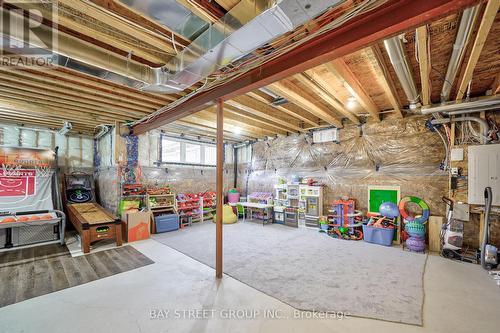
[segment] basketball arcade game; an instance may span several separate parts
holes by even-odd
[[[61,203],[58,183],[57,148],[53,151],[44,149],[12,147],[0,147],[0,252],[16,249],[48,244],[57,243],[64,245],[65,215],[61,210]]]

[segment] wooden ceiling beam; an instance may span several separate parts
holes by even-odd
[[[0,96],[0,104],[3,108],[7,108],[11,110],[16,110],[23,113],[45,117],[45,116],[56,117],[63,120],[72,121],[78,121],[92,123],[97,125],[98,124],[114,122],[116,118],[92,114],[86,112],[76,111],[65,108],[57,108],[36,102],[17,99]]]
[[[313,126],[314,127],[320,127],[319,123],[312,120],[303,116],[310,113],[297,106],[291,103],[284,105],[275,105],[271,104],[272,100],[272,97],[268,95],[263,92],[255,91],[247,93],[247,95],[269,106],[270,108],[278,110],[293,117],[298,119],[303,122]]]
[[[250,137],[263,137],[267,135],[265,131],[246,128],[241,127],[239,124],[237,125],[231,122],[224,121],[224,126],[227,131],[234,134],[239,134]],[[194,123],[198,123],[212,128],[216,128],[216,123],[214,118],[216,118],[206,114],[199,114],[197,113],[182,119]]]
[[[8,114],[4,113],[0,108],[0,124],[8,124],[15,125],[20,127],[29,126],[41,126],[46,128],[50,130],[51,129],[57,130],[61,128],[63,124],[60,120],[45,119],[35,118],[29,116],[21,115],[17,115],[16,114],[14,118],[10,113]],[[84,131],[89,133],[93,133],[94,128],[90,126],[82,124],[78,124],[74,123],[72,129],[78,131]]]
[[[421,98],[423,106],[431,105],[430,95],[431,91],[430,78],[430,67],[431,69],[429,50],[429,45],[430,41],[428,36],[427,25],[416,28],[416,39],[418,54],[418,58],[420,74],[421,82]]]
[[[115,115],[118,117],[133,118],[138,119],[150,113],[144,112],[138,112],[134,110],[118,108],[105,104],[93,103],[89,101],[78,99],[73,99],[69,96],[59,96],[48,91],[41,92],[26,85],[18,85],[10,83],[6,84],[6,80],[2,80],[0,83],[0,91],[6,93],[10,93],[14,96],[23,97],[29,97],[35,100],[43,100],[65,106],[80,108],[82,110],[91,110],[98,114],[104,114]]]
[[[103,92],[97,89],[85,86],[75,82],[75,83],[59,79],[57,77],[48,77],[36,72],[36,74],[27,71],[13,70],[12,68],[4,67],[0,67],[0,74],[4,78],[9,78],[9,76],[19,82],[33,86],[37,86],[43,89],[49,88],[54,91],[60,92],[77,93],[84,97],[90,98],[97,100],[107,99],[111,103],[125,107],[131,107],[140,108],[145,111],[151,109],[151,108],[156,109],[162,105],[160,101],[155,104],[147,102],[138,101],[132,94],[128,96],[124,96],[110,92]]]
[[[68,116],[68,120],[72,120],[72,115],[67,112],[69,111],[74,112],[73,116],[81,113],[90,116],[96,116],[105,118],[109,121],[116,120],[123,121],[132,120],[136,120],[141,117],[129,117],[131,116],[113,114],[105,112],[103,109],[97,110],[84,107],[71,105],[58,101],[47,100],[47,98],[36,96],[29,96],[32,94],[24,93],[19,94],[11,92],[5,92],[3,88],[0,88],[0,98],[7,99],[11,99],[16,101],[20,101],[28,103],[35,103],[41,106],[47,106],[51,107],[55,111],[60,111]]]
[[[28,124],[38,124],[46,126],[49,126],[49,128],[60,129],[63,125],[63,121],[57,118],[53,117],[45,117],[41,118],[16,112],[9,111],[8,114],[0,109],[0,118],[1,116],[0,124],[2,121],[9,121],[17,123]],[[74,130],[87,130],[92,133],[95,125],[83,123],[73,122],[72,125]]]
[[[294,76],[298,81],[305,85],[319,97],[333,108],[355,124],[359,124],[360,122],[357,116],[345,108],[343,104],[339,101],[332,95],[329,93],[333,90],[329,86],[325,79],[323,79],[313,70],[306,71],[306,74],[302,73],[298,74]]]
[[[378,67],[375,71],[379,73],[379,76],[381,80],[382,86],[387,97],[397,116],[402,118],[403,116],[401,109],[401,104],[398,98],[398,94],[395,86],[392,80],[389,76],[389,70],[385,62],[379,46],[376,42],[371,48],[371,50],[377,63]]]
[[[312,102],[315,98],[304,91],[294,84],[286,80],[282,81],[273,83],[270,86],[271,89],[295,104],[299,105],[302,108],[309,111],[310,113],[332,125],[340,128],[343,126],[341,122],[331,114],[330,110],[327,109],[322,106]]]
[[[216,136],[214,133],[197,129],[192,128],[188,128],[188,126],[183,125],[175,123],[172,123],[159,129],[165,133],[163,134],[178,135],[180,139],[187,136],[190,137],[203,139],[204,138],[209,141],[213,141],[215,144]],[[230,143],[235,143],[243,141],[241,138],[236,139],[228,135],[224,135],[224,140]]]
[[[361,105],[376,121],[380,121],[380,111],[371,98],[362,86],[343,59],[337,59],[325,64],[325,67],[344,82],[345,88],[358,100]]]
[[[229,105],[246,112],[256,116],[267,120],[276,124],[282,125],[283,129],[290,131],[290,130],[302,132],[305,132],[306,130],[298,126],[294,123],[289,120],[285,120],[269,114],[266,112],[259,110],[266,110],[267,106],[247,96],[240,96],[231,100],[225,101],[225,104]]]
[[[112,12],[105,7],[105,1],[91,0],[97,4],[86,1],[62,0],[57,0],[62,4],[68,7],[85,14],[95,19],[111,26],[119,30],[128,35],[133,36],[146,43],[170,51],[175,52],[172,43],[171,38],[167,37],[163,34],[156,32],[149,27],[147,28],[136,23],[138,20],[137,16],[135,19],[128,16],[123,12],[119,14]],[[119,5],[119,3],[113,3],[113,5]],[[179,36],[179,42],[181,39]],[[122,5],[121,7],[126,7]]]
[[[110,111],[116,110],[117,114],[126,115],[142,116],[152,112],[153,108],[147,111],[139,110],[131,108],[127,108],[107,103],[105,99],[101,101],[94,101],[93,99],[83,98],[77,94],[70,94],[66,92],[62,93],[54,92],[52,89],[44,87],[42,88],[26,84],[18,84],[9,79],[4,78],[0,82],[0,86],[3,91],[8,91],[5,89],[9,89],[14,92],[20,93],[33,94],[34,97],[41,98],[46,98],[66,103],[76,106],[81,106],[93,108],[97,108],[101,110],[112,110]]]
[[[212,133],[216,133],[216,127],[215,127],[211,125],[206,125],[200,124],[197,122],[193,122],[185,120],[179,120],[174,123],[175,124],[176,123],[180,124],[197,129],[199,129],[212,132]],[[241,134],[236,134],[232,132],[225,130],[224,131],[224,135],[230,137],[234,137],[241,138],[241,140],[252,140],[258,138],[257,136],[248,136]]]
[[[153,104],[160,106],[167,104],[176,99],[175,97],[163,95],[162,97],[148,93],[144,93],[138,90],[93,77],[67,68],[58,67],[54,70],[40,69],[33,67],[29,69],[13,68],[7,68],[5,67],[0,70],[6,71],[53,84],[63,85],[66,87],[70,87],[71,89],[78,90],[105,97],[109,97],[123,101],[124,98],[130,99],[132,103],[144,106],[149,106]]]
[[[467,90],[467,88],[473,77],[474,70],[478,61],[482,50],[495,19],[500,6],[500,0],[489,0],[484,11],[482,19],[473,44],[471,52],[464,71],[459,81],[456,98],[457,101],[462,99]]]
[[[283,128],[283,126],[272,123],[265,119],[260,118],[246,112],[240,109],[230,106],[225,103],[224,108],[225,113],[241,119],[247,121],[254,121],[261,124],[266,126],[269,128],[274,128],[273,133],[280,134],[286,134],[287,132],[291,132],[291,130],[287,130]]]
[[[238,113],[232,112],[229,108],[225,107],[224,110],[224,124],[230,124],[238,127],[242,129],[248,129],[256,133],[263,133],[264,136],[267,135],[284,134],[288,133],[286,131],[278,129],[269,129],[265,124],[261,124],[253,119],[248,119],[248,121],[242,118]],[[204,110],[197,113],[194,115],[204,115],[215,122],[216,118],[215,109],[211,107],[210,109]]]

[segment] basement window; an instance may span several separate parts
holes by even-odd
[[[197,165],[208,166],[215,166],[216,162],[216,148],[215,144],[204,142],[198,142],[193,140],[172,138],[166,135],[161,135],[161,152],[160,163],[173,164]]]
[[[161,152],[162,162],[180,163],[181,161],[181,142],[172,140],[168,140],[164,139],[162,141],[162,150]]]

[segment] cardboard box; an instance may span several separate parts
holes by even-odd
[[[147,239],[150,237],[151,212],[137,212],[129,214],[123,213],[121,219],[126,223],[126,227],[124,229],[126,232],[125,238],[127,242],[132,242],[140,240]]]

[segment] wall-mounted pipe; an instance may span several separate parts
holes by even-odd
[[[397,36],[384,40],[384,45],[390,59],[390,61],[394,69],[404,91],[407,97],[411,107],[416,107],[419,101],[419,94],[414,81],[410,65],[405,53],[402,41],[399,36]]]
[[[463,116],[459,118],[451,118],[433,119],[431,122],[432,125],[451,123],[465,121],[473,121],[479,123],[482,129],[482,134],[486,142],[490,141],[489,134],[489,130],[490,130],[488,122],[482,118],[469,116]]]
[[[453,50],[449,60],[447,70],[441,92],[441,102],[448,102],[452,86],[457,74],[465,53],[466,46],[470,38],[479,9],[479,5],[476,6],[465,9],[462,14],[455,41],[453,45]]]

